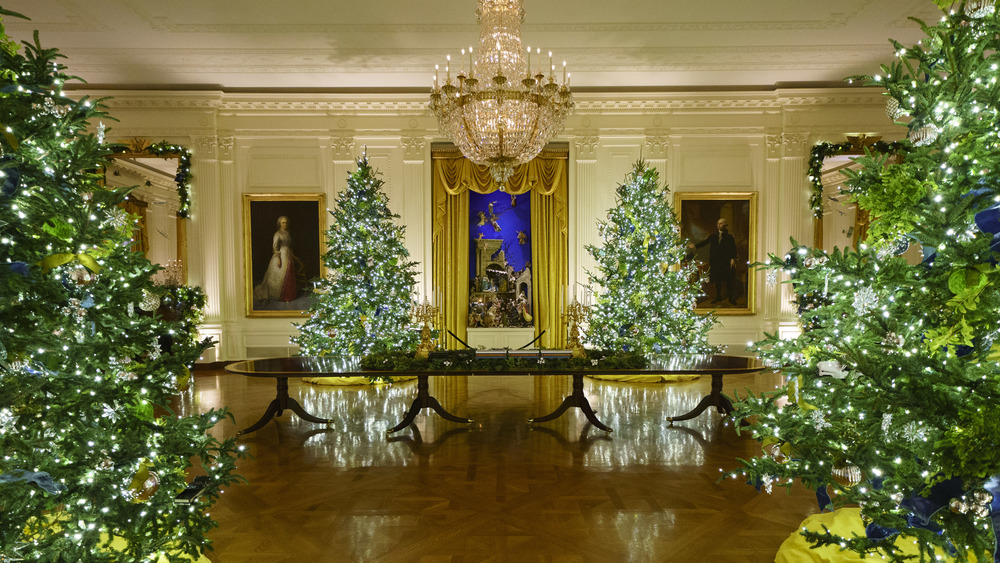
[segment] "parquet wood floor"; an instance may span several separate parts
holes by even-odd
[[[242,440],[254,457],[240,463],[239,471],[250,483],[229,488],[211,511],[221,526],[211,534],[215,550],[206,554],[214,563],[301,562],[553,562],[767,562],[804,517],[817,511],[814,495],[801,486],[764,495],[745,483],[727,479],[717,484],[721,469],[735,468],[735,458],[757,455],[759,445],[727,424],[714,410],[669,428],[663,418],[688,411],[710,388],[710,377],[687,383],[642,385],[587,380],[585,391],[602,421],[616,429],[610,436],[591,427],[576,408],[558,419],[529,428],[525,419],[551,412],[570,391],[570,377],[431,378],[431,391],[450,412],[475,419],[473,427],[445,421],[425,410],[414,425],[387,438],[384,431],[399,421],[416,392],[415,382],[373,387],[317,386],[290,379],[290,394],[314,415],[336,419],[330,426],[305,422],[289,412]],[[215,428],[221,437],[256,422],[275,394],[275,380],[249,378],[212,369],[197,369],[192,390],[182,396],[180,410],[192,412],[227,404],[236,419]],[[725,392],[774,389],[779,376],[767,373],[726,377]]]

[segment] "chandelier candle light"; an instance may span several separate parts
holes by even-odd
[[[522,47],[520,27],[524,14],[520,0],[480,0],[477,15],[480,26],[479,48],[474,59],[472,46],[468,50],[468,70],[464,48],[455,84],[450,74],[451,56],[445,67],[445,82],[440,85],[440,68],[436,67],[430,107],[438,119],[441,130],[449,135],[465,156],[475,163],[488,166],[493,179],[503,187],[512,174],[514,167],[534,159],[551,138],[562,131],[565,119],[573,107],[565,60],[563,64],[561,85],[556,82],[556,71],[550,51],[546,69],[540,49],[536,49],[536,70],[531,69],[531,47]]]

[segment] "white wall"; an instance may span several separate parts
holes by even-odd
[[[204,287],[209,299],[205,332],[221,342],[205,360],[232,360],[288,353],[293,318],[247,318],[245,312],[241,198],[243,193],[324,193],[330,208],[363,150],[382,173],[393,210],[407,227],[406,242],[414,260],[421,264],[418,292],[429,286],[431,250],[430,142],[444,141],[422,95],[229,94],[218,92],[85,92],[95,97],[114,96],[107,105],[119,122],[108,134],[113,141],[136,137],[180,143],[193,150],[192,213],[188,230],[189,282]],[[756,92],[630,94],[575,94],[576,109],[559,140],[570,142],[570,282],[585,282],[585,269],[594,265],[582,247],[598,241],[595,224],[613,204],[614,190],[640,155],[656,167],[673,192],[758,191],[757,260],[764,260],[768,253],[784,254],[790,237],[811,243],[813,230],[806,173],[810,147],[819,142],[841,142],[849,134],[883,135],[889,141],[905,133],[884,116],[884,98],[878,91],[865,89],[798,90]],[[767,287],[763,274],[758,274],[755,316],[724,316],[712,339],[739,352],[746,343],[796,321],[787,286]]]

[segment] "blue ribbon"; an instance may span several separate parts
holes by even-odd
[[[49,473],[45,472],[33,472],[22,470],[15,470],[5,474],[0,474],[0,484],[4,483],[21,482],[34,483],[46,491],[52,494],[57,494],[63,491],[65,487],[53,479]]]

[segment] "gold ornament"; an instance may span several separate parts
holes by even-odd
[[[95,277],[87,268],[80,266],[73,269],[69,274],[69,278],[78,286],[84,286],[88,285],[94,281]]]
[[[862,479],[861,469],[856,466],[852,465],[836,467],[832,470],[831,475],[836,483],[845,488],[851,488],[858,484]]]
[[[901,109],[899,101],[896,99],[891,97],[887,100],[885,113],[888,118],[895,121],[897,119],[905,115],[905,111]]]
[[[144,461],[140,466],[136,474],[133,478],[126,494],[134,503],[147,502],[159,488],[159,479],[157,473],[148,469],[149,467]]]
[[[191,373],[188,367],[184,366],[182,375],[176,378],[177,387],[178,391],[183,392],[188,390],[190,386],[190,379]]]

